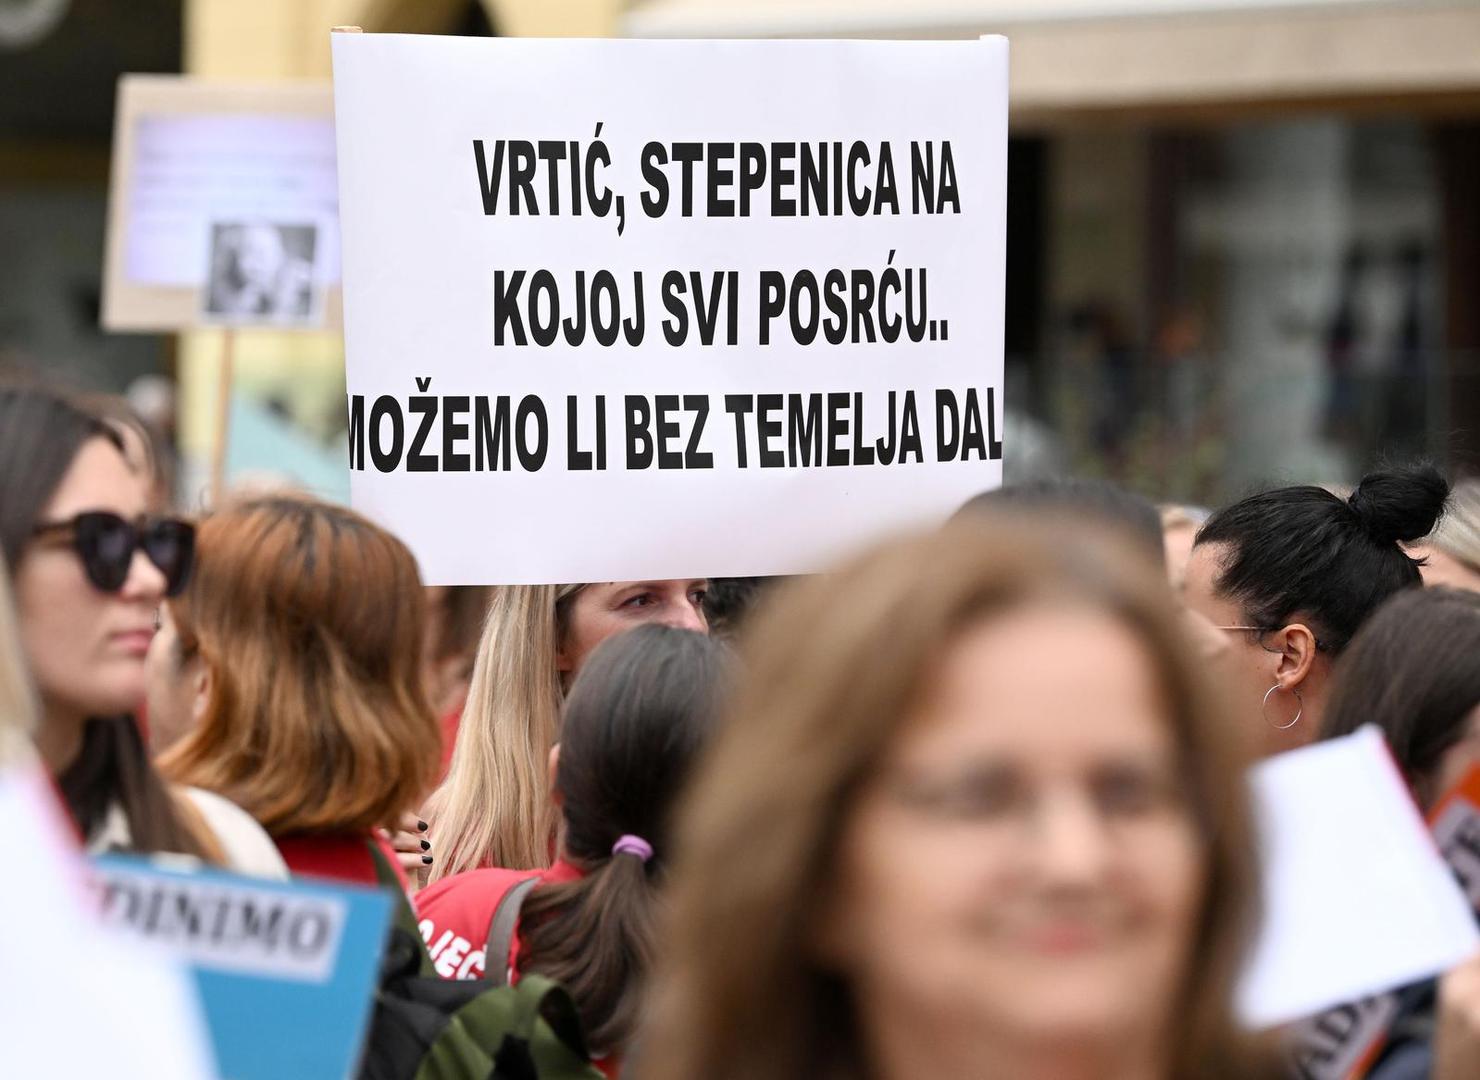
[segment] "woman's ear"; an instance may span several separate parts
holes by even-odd
[[[212,676],[209,666],[198,656],[195,660],[196,670],[193,674],[193,694],[191,714],[194,722],[199,723],[204,717],[210,702],[212,689]]]
[[[1273,635],[1272,642],[1279,652],[1279,661],[1276,670],[1276,680],[1281,688],[1288,691],[1299,689],[1308,677],[1315,662],[1318,650],[1316,637],[1309,627],[1301,623],[1294,623],[1284,627]]]
[[[548,789],[552,803],[558,808],[562,803],[558,788],[558,767],[560,751],[560,745],[557,741],[550,749],[547,761],[547,775]]]

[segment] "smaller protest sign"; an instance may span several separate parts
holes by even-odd
[[[202,326],[270,326],[277,329],[338,328],[340,319],[337,171],[331,87],[324,83],[226,84],[179,76],[130,74],[120,80],[116,110],[102,312],[103,327],[113,331],[186,330]]]
[[[290,1076],[349,1076],[354,1070],[368,1020],[373,986],[389,918],[391,898],[381,891],[326,884],[269,882],[210,871],[167,868],[129,857],[109,856],[96,860],[104,922],[184,959],[194,973],[221,1074],[242,1080]]]
[[[1393,990],[1331,1009],[1299,1025],[1290,1038],[1292,1064],[1300,1080],[1360,1080],[1377,1063],[1393,1041],[1395,1023],[1412,1002],[1429,999],[1429,985]],[[1463,890],[1476,917],[1480,919],[1480,766],[1469,771],[1458,784],[1435,804],[1428,818],[1434,839],[1443,858]]]
[[[1239,1015],[1252,1028],[1288,1023],[1346,1003],[1358,1002],[1444,971],[1480,950],[1480,940],[1471,906],[1442,858],[1377,728],[1368,726],[1353,734],[1276,756],[1255,766],[1250,778],[1262,855],[1263,923],[1236,996]],[[1380,1006],[1344,1020],[1345,1025],[1383,1023]]]

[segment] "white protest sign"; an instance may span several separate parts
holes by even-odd
[[[255,887],[247,881],[157,874],[146,864],[109,864],[100,871],[105,922],[134,933],[142,940],[171,946],[177,954],[200,968],[283,980],[322,982],[329,976],[339,949],[349,905],[341,898],[307,893],[297,895],[279,888]]]
[[[4,1048],[0,1076],[13,1077],[105,1076],[119,1080],[195,1080],[218,1075],[194,983],[177,962],[104,927],[87,903],[86,873],[70,822],[65,821],[48,778],[23,768],[0,770],[0,812],[11,826],[0,839],[0,859],[13,866],[25,864],[24,887],[0,888],[0,952],[7,977],[0,981],[0,1043]]]
[[[1439,852],[1378,730],[1369,726],[1348,737],[1320,743],[1261,762],[1250,774],[1262,850],[1263,924],[1237,995],[1240,1016],[1253,1027],[1284,1024],[1339,1004],[1359,1002],[1372,995],[1440,973],[1472,955],[1480,945],[1472,908]]]
[[[330,86],[323,82],[230,84],[179,76],[130,74],[120,79],[116,109],[102,316],[104,327],[117,331],[188,329],[204,325],[301,328],[339,325],[339,252],[335,139]]]
[[[530,583],[804,572],[876,534],[948,515],[966,498],[1001,482],[1007,42],[687,42],[502,40],[336,33],[333,40],[353,504],[406,539],[430,583]]]

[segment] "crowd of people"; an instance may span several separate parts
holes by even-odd
[[[1254,760],[1377,724],[1421,807],[1429,808],[1480,763],[1480,488],[1421,464],[1371,473],[1350,492],[1279,486],[1218,509],[1162,508],[1108,485],[1073,480],[984,493],[943,526],[888,541],[825,573],[787,581],[671,580],[427,589],[405,544],[356,512],[299,494],[240,495],[190,519],[164,504],[148,431],[117,406],[36,384],[3,384],[0,402],[0,766],[45,770],[85,850],[176,854],[253,877],[325,878],[394,890],[437,977],[506,986],[538,974],[566,988],[595,1068],[606,1077],[1090,1080],[1235,1080],[1293,1075],[1278,1032],[1247,1032],[1235,1020],[1232,993],[1258,919],[1259,864],[1245,772]],[[1379,1080],[1480,1077],[1480,967],[1473,961],[1404,994],[1402,1024],[1367,1074]]]

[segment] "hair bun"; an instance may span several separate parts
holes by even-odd
[[[1449,483],[1434,466],[1425,464],[1406,468],[1376,472],[1364,476],[1347,502],[1366,533],[1377,543],[1387,544],[1417,540],[1430,534],[1443,511],[1450,491]]]

